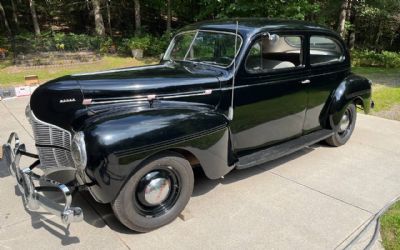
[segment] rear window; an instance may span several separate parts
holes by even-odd
[[[341,62],[345,60],[344,52],[339,42],[332,38],[321,36],[310,36],[310,64],[312,65],[331,64]]]

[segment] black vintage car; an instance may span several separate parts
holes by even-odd
[[[150,66],[127,68],[61,77],[40,86],[32,95],[26,114],[32,125],[38,154],[28,153],[16,134],[12,134],[4,149],[12,173],[16,178],[28,209],[36,209],[41,205],[60,217],[65,224],[83,219],[81,208],[71,206],[71,189],[88,189],[96,201],[111,204],[117,218],[130,229],[142,232],[153,230],[174,220],[186,206],[192,193],[194,182],[193,167],[200,167],[208,178],[214,179],[222,177],[234,169],[244,169],[267,162],[323,140],[333,146],[341,146],[348,141],[355,127],[357,106],[368,112],[371,106],[371,81],[351,73],[349,52],[341,38],[334,32],[321,26],[299,21],[282,21],[263,19],[242,19],[205,22],[187,26],[176,34],[159,64]],[[42,192],[59,191],[66,197],[61,209]],[[21,155],[39,159],[29,167],[20,169],[19,162]],[[37,165],[43,174],[35,173]]]

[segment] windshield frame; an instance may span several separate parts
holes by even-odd
[[[232,66],[234,62],[234,60],[236,60],[239,53],[242,48],[243,43],[243,39],[241,35],[239,33],[237,34],[233,32],[225,31],[213,30],[201,29],[198,29],[194,30],[189,30],[180,32],[175,35],[171,41],[162,59],[168,61],[172,60],[170,59],[166,58],[168,55],[169,57],[172,50],[175,45],[176,38],[181,35],[183,34],[190,33],[195,33],[192,40],[190,45],[186,54],[190,51],[195,40],[199,33],[200,32],[216,33],[233,35],[231,36],[235,37],[239,37],[237,46],[236,53],[230,64],[226,66],[204,62],[198,62],[190,60],[173,60],[174,61],[180,61],[194,63],[206,64],[207,65],[221,68],[226,69]],[[188,55],[185,55],[185,59],[186,57]]]

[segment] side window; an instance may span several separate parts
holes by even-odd
[[[249,53],[246,59],[245,65],[246,69],[249,73],[260,73],[284,69],[290,70],[302,65],[303,65],[302,58],[302,42],[303,40],[301,36],[286,35],[280,36],[276,35],[272,35],[267,37],[263,37],[257,40],[250,49]]]
[[[310,64],[313,65],[328,64],[340,62],[344,61],[345,58],[343,49],[337,41],[331,38],[322,36],[310,36]]]

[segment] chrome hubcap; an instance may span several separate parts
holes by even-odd
[[[148,173],[141,178],[138,183],[136,188],[134,200],[135,207],[140,214],[147,216],[156,217],[166,213],[168,211],[174,206],[179,197],[181,190],[180,177],[173,167],[169,166],[159,166],[159,168]]]
[[[340,132],[344,132],[349,126],[350,124],[350,120],[347,110],[341,119],[339,128]]]
[[[149,183],[145,188],[145,193],[144,195],[145,201],[151,205],[158,205],[165,201],[171,189],[171,182],[169,179],[163,178],[155,178],[157,179],[152,179]]]

